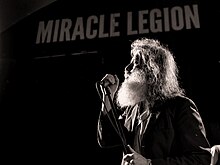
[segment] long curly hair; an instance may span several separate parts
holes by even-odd
[[[141,38],[133,41],[131,45],[131,56],[134,54],[139,53],[141,56],[143,60],[143,66],[141,67],[146,74],[147,86],[147,91],[148,100],[152,102],[159,99],[159,100],[169,98],[180,95],[185,95],[185,93],[184,89],[180,87],[178,73],[179,73],[177,65],[174,59],[174,57],[171,51],[169,50],[167,46],[161,44],[158,40],[146,38]]]

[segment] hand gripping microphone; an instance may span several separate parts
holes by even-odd
[[[107,77],[109,78],[105,77],[100,81],[100,85],[104,86],[102,87],[107,87],[107,86],[115,84],[115,80],[114,77]]]
[[[100,81],[100,85],[103,85],[101,86],[106,87],[112,84],[108,79],[104,79]]]

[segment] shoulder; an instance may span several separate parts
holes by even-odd
[[[179,109],[183,108],[188,108],[186,107],[191,108],[192,108],[196,110],[197,110],[197,107],[194,101],[188,97],[184,96],[178,96],[171,98],[166,101],[166,105],[167,104],[170,106],[175,106],[173,107]]]
[[[194,101],[188,97],[184,96],[175,96],[177,97],[170,98],[165,101],[163,105],[165,111],[167,111],[164,113],[167,113],[176,118],[176,117],[178,118],[184,116],[198,116],[198,109]]]

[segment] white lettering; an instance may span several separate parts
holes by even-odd
[[[122,15],[127,17],[125,18],[121,18],[121,13],[110,13],[109,15],[105,14],[88,16],[87,18],[81,17],[76,17],[75,20],[66,18],[67,19],[48,20],[48,22],[44,21],[39,22],[37,34],[36,39],[36,44],[45,43],[71,41],[88,39],[103,38],[119,37],[121,35],[133,35],[164,32],[174,31],[178,31],[186,29],[200,28],[198,5],[193,5],[177,6],[162,8],[155,8],[148,10],[133,11],[129,11]],[[120,21],[127,23],[122,25],[120,28]],[[119,31],[124,29],[121,27],[125,28],[124,31]]]
[[[88,39],[92,39],[96,37],[97,35],[97,29],[93,29],[95,28],[91,25],[99,23],[98,22],[98,18],[95,16],[91,16],[89,17],[88,17],[87,21],[86,32],[86,36]]]
[[[110,37],[113,37],[120,36],[120,32],[118,31],[116,31],[116,27],[119,27],[119,22],[115,21],[117,20],[115,19],[120,17],[120,13],[114,13],[116,14],[111,14],[110,19]]]
[[[79,36],[81,38],[79,39],[84,39],[85,38],[84,33],[83,18],[82,17],[78,17],[76,21],[76,23],[73,31],[72,40],[76,40],[76,36]]]
[[[64,36],[66,41],[70,41],[70,29],[72,25],[72,21],[69,19],[62,19],[61,28],[60,32],[60,36],[59,41],[62,41],[60,42],[64,41]]]
[[[51,39],[52,30],[53,24],[53,20],[50,20],[50,22],[49,20],[45,29],[45,25],[43,21],[40,21],[39,23],[37,36],[36,40],[36,44],[41,43],[39,42],[44,43],[46,39],[47,42],[48,43],[49,43]],[[47,37],[47,41],[46,38],[46,36]]]
[[[138,31],[137,30],[133,30],[133,26],[132,28],[133,24],[132,15],[132,12],[128,12],[127,15],[127,35],[133,35],[138,34]]]
[[[144,18],[146,17],[144,16],[148,14],[148,10],[142,10],[144,11],[139,11],[139,19],[138,17],[139,23],[138,21],[139,27],[139,32],[140,34],[149,33],[149,29],[145,27],[148,27],[146,26],[148,22],[148,19]]]
[[[162,18],[161,20],[162,15],[161,10],[157,9],[153,9],[152,11],[151,9],[150,16],[150,28],[151,32],[155,33],[158,32],[162,32]]]

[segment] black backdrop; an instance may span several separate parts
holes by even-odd
[[[8,161],[12,161],[31,164],[38,163],[75,164],[81,162],[80,164],[114,164],[120,157],[120,151],[112,149],[107,150],[99,148],[96,138],[96,132],[97,120],[101,104],[96,89],[95,83],[100,80],[105,73],[115,73],[123,80],[123,69],[130,59],[130,41],[143,36],[159,39],[173,51],[179,66],[182,85],[186,89],[187,95],[195,101],[203,118],[211,145],[219,143],[219,118],[218,114],[219,106],[219,53],[217,49],[219,42],[219,29],[218,20],[220,12],[214,3],[194,1],[168,1],[153,1],[119,2],[115,1],[98,3],[99,2],[82,2],[75,3],[67,1],[57,1],[25,18],[1,34],[1,109],[3,113],[3,131],[5,155]],[[128,36],[124,35],[117,37],[101,38],[54,43],[35,44],[38,21],[62,18],[71,18],[96,14],[107,14],[115,12],[124,12],[134,10],[189,4],[198,3],[201,27],[197,29],[193,29]]]

